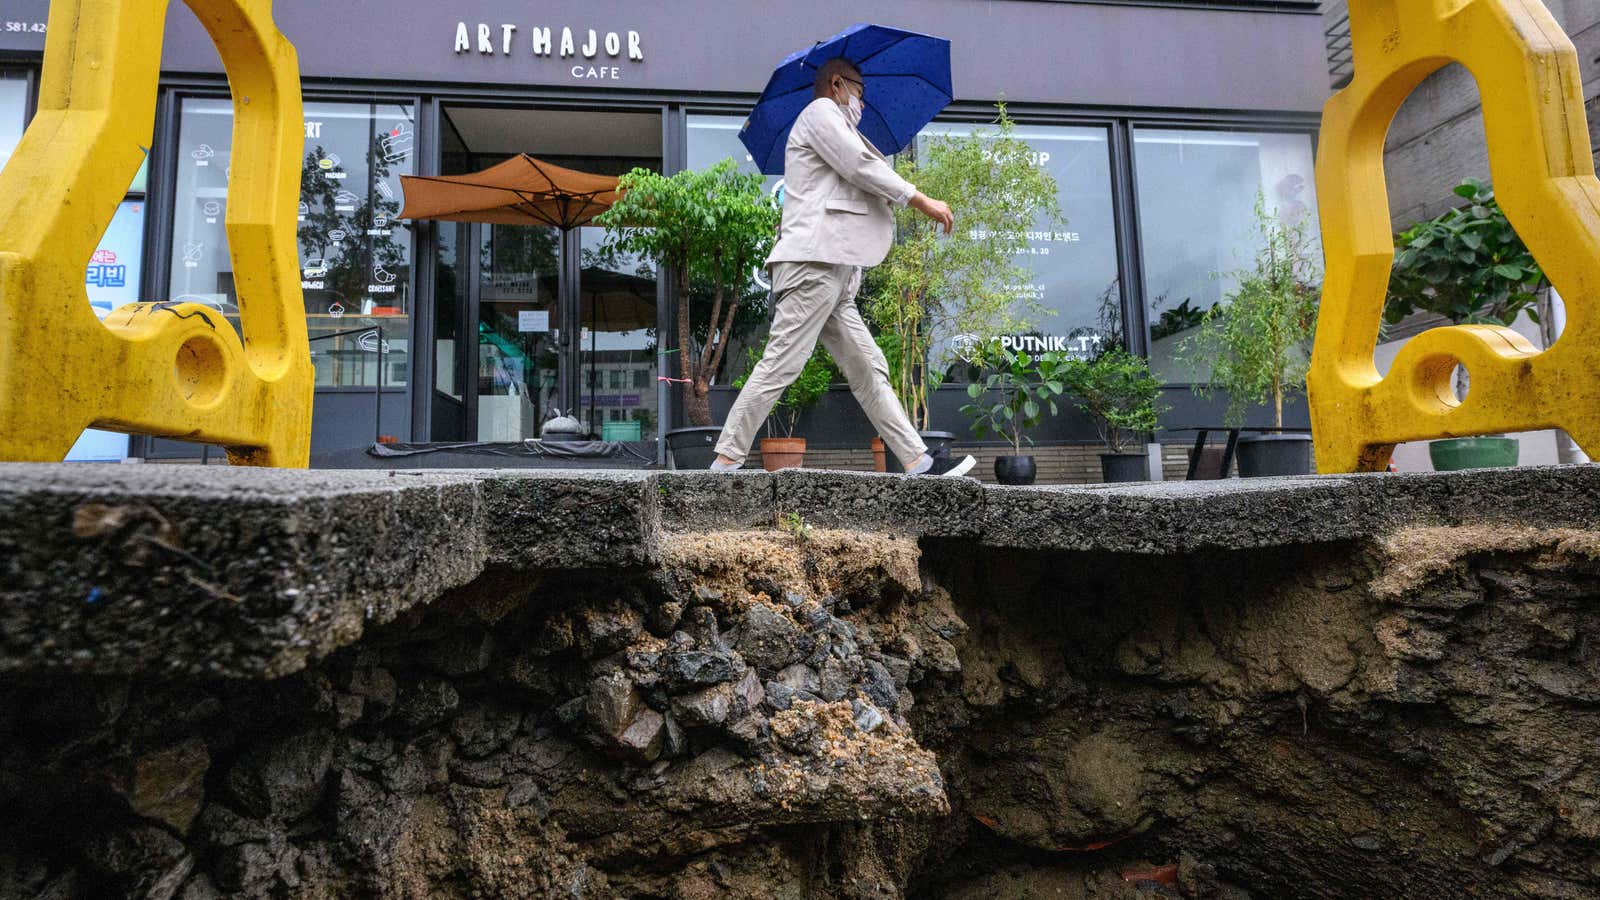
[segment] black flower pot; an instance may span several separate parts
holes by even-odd
[[[1148,468],[1149,458],[1146,454],[1117,454],[1100,454],[1104,482],[1113,483],[1144,482],[1149,480]]]
[[[1037,473],[1035,461],[1032,456],[998,456],[995,461],[994,470],[997,481],[1004,485],[1030,485],[1034,483]]]
[[[1240,477],[1302,476],[1310,474],[1312,465],[1312,444],[1310,434],[1263,434],[1239,438],[1237,446],[1237,460]]]
[[[708,469],[711,463],[716,457],[715,445],[721,433],[721,428],[717,426],[697,426],[668,430],[666,437],[674,469],[686,471]]]
[[[919,435],[927,447],[929,453],[932,454],[942,447],[950,447],[955,441],[955,435],[948,431],[918,431]],[[886,451],[886,470],[893,473],[903,473],[907,461],[898,460],[892,451]]]

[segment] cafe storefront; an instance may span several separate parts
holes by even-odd
[[[298,49],[304,88],[305,145],[298,227],[305,309],[317,382],[313,453],[362,446],[382,436],[405,441],[514,441],[533,436],[556,408],[575,416],[597,437],[648,443],[682,420],[671,385],[673,282],[641,261],[601,254],[601,230],[401,220],[402,176],[474,172],[522,152],[580,171],[619,175],[638,165],[670,172],[731,157],[750,170],[736,130],[776,62],[792,49],[863,19],[951,37],[957,99],[926,133],[957,133],[983,124],[1000,96],[1059,187],[1066,225],[1029,230],[1027,292],[1054,313],[1016,346],[1084,352],[1112,319],[1169,384],[1174,419],[1197,415],[1185,373],[1172,360],[1173,343],[1230,288],[1222,273],[1249,259],[1252,209],[1258,192],[1281,212],[1315,216],[1312,155],[1318,112],[1328,88],[1317,3],[993,0],[893,0],[862,7],[833,0],[780,8],[717,0],[692,5],[560,0],[534,7],[508,0],[459,0],[449,3],[277,0],[274,17]],[[160,101],[148,160],[86,276],[94,303],[180,298],[238,313],[225,231],[232,114],[216,53],[187,7],[174,3],[169,13]],[[47,0],[18,0],[0,23],[0,160],[9,154],[35,102]],[[857,441],[866,419],[845,403],[815,441]],[[198,456],[196,447],[135,438],[122,452],[150,456]],[[1085,424],[1065,415],[1035,435],[1043,441],[1089,438]],[[948,407],[959,407],[965,392],[953,383]]]

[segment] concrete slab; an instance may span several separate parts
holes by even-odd
[[[596,471],[456,470],[426,472],[250,470],[230,467],[0,464],[0,671],[46,668],[120,674],[276,677],[358,639],[368,624],[383,622],[495,567],[517,571],[578,570],[653,564],[664,532],[768,527],[780,513],[798,512],[810,525],[971,540],[997,548],[1155,554],[1248,549],[1367,538],[1406,525],[1476,522],[1592,526],[1600,520],[1600,466],[1443,473],[1026,488],[985,487],[970,479],[921,479],[879,474],[793,470],[733,474]]]
[[[983,529],[985,490],[981,483],[971,478],[921,478],[889,474],[795,469],[776,472],[775,513],[798,513],[812,526],[880,530],[915,537],[977,537]]]
[[[650,474],[637,471],[485,471],[477,472],[485,510],[483,538],[490,548],[490,562],[520,569],[585,569],[644,565],[656,559],[660,516],[655,482]]]
[[[1028,488],[986,488],[982,542],[989,547],[1167,554],[1211,549],[1234,550],[1364,539],[1404,525],[1479,522],[1588,526],[1600,520],[1600,466],[1567,466],[1442,473],[1384,474]]]
[[[330,473],[182,466],[0,464],[0,671],[43,666],[104,673],[279,675],[358,638],[368,623],[382,622],[478,575],[487,555],[479,491],[473,478],[429,473]]]
[[[664,472],[656,476],[656,486],[663,527],[671,531],[731,530],[772,526],[774,521],[775,475],[759,470],[718,473],[702,471]]]

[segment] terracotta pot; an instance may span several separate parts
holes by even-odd
[[[874,460],[874,472],[887,472],[886,447],[883,441],[880,437],[875,437],[871,439],[870,444]]]
[[[775,471],[780,469],[800,467],[803,463],[807,440],[803,438],[761,438],[760,443],[763,465],[767,471]]]

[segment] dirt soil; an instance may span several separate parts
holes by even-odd
[[[766,530],[673,536],[648,571],[535,577],[494,570],[303,672],[271,681],[30,676],[0,680],[0,807],[12,812],[0,836],[0,900],[27,897],[949,897],[1600,897],[1600,616],[1600,533],[1427,527],[1356,543],[1190,556],[971,552],[964,544],[809,528],[791,521]]]

